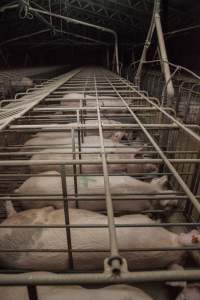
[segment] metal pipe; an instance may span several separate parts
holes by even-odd
[[[46,29],[42,30],[32,33],[26,35],[18,36],[18,37],[7,40],[4,41],[0,43],[0,46],[2,46],[9,43],[13,42],[17,40],[28,38],[32,36],[33,36],[45,33],[50,31],[50,29]]]
[[[72,159],[64,160],[54,160],[48,159],[50,160],[6,160],[0,161],[0,166],[27,166],[48,165],[80,165],[78,164],[87,165],[97,165],[102,163],[102,160],[100,159],[80,160],[76,159],[76,160]],[[113,159],[109,159],[107,158],[106,162],[109,164],[124,164],[128,163],[141,164],[151,163],[158,164],[163,163],[164,159]],[[200,163],[200,159],[167,159],[169,163]],[[176,170],[174,171],[175,170],[172,171],[176,172]]]
[[[166,49],[164,37],[162,29],[161,21],[160,16],[160,0],[157,0],[157,3],[155,17],[155,23],[157,34],[159,45],[160,52],[161,58],[161,62],[163,66],[163,68],[165,79],[167,86],[167,95],[171,101],[174,96],[174,89],[169,66],[168,62],[168,58]]]
[[[120,276],[113,276],[109,271],[104,273],[98,273],[76,274],[44,274],[40,273],[22,274],[0,274],[0,285],[9,285],[20,286],[32,284],[45,286],[46,285],[63,285],[92,284],[110,284],[114,283],[123,284],[129,284],[145,282],[152,282],[185,281],[200,281],[200,270],[179,270],[173,271],[169,270],[155,271],[150,271],[126,272],[122,272]]]
[[[68,124],[57,124],[52,126],[52,124],[37,124],[27,125],[29,124],[21,125],[12,125],[9,127],[11,130],[24,129],[24,130],[29,129],[42,129],[42,131],[47,130],[45,131],[61,130],[65,130],[70,131],[72,128],[77,129],[89,129],[93,130],[98,129],[98,125],[77,123],[79,124],[73,124],[73,126],[69,126]],[[140,128],[138,124],[126,123],[128,124],[102,124],[102,128],[105,129],[136,129]],[[145,127],[151,129],[179,129],[179,125],[173,123],[171,124],[144,124]],[[199,125],[187,124],[189,125],[185,124],[183,125],[187,128],[198,129],[200,132],[200,127]],[[79,111],[79,109],[79,107],[75,109]],[[81,111],[83,109],[81,108],[80,108]]]
[[[157,0],[154,0],[154,6],[152,15],[151,22],[147,36],[145,42],[141,57],[139,63],[138,68],[136,72],[135,79],[134,81],[136,85],[140,87],[140,83],[142,70],[143,65],[146,60],[147,52],[151,43],[152,38],[155,28],[155,16],[157,4]]]
[[[94,74],[94,82],[96,93],[96,99],[97,109],[96,107],[99,129],[99,134],[101,151],[102,163],[104,179],[104,186],[106,198],[106,208],[108,220],[109,232],[110,255],[109,259],[110,261],[110,265],[112,269],[113,275],[119,275],[121,272],[122,259],[119,254],[115,224],[114,219],[114,213],[112,200],[109,181],[109,174],[108,170],[107,161],[104,145],[104,140],[101,119],[100,107],[99,102],[97,89],[96,78]]]

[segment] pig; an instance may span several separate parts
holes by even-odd
[[[194,283],[192,284],[188,284],[187,286],[187,283],[181,292],[180,292],[176,298],[176,300],[199,300],[200,298],[200,284],[198,283]]]
[[[33,138],[28,140],[24,145],[27,146],[32,146],[30,145],[36,146],[47,145],[45,146],[52,145],[66,145],[66,144],[70,145],[72,144],[72,140],[71,135],[69,137],[69,133],[56,133],[51,135],[55,136],[53,137],[55,138],[43,137],[37,137],[37,136]],[[128,135],[124,132],[120,132],[122,133],[120,135],[118,131],[117,132],[112,134],[111,139],[104,139],[104,143],[112,144],[111,141],[114,143],[114,146],[116,143],[120,143],[120,141],[125,139],[127,136]],[[86,136],[84,139],[84,141],[90,144],[96,143],[97,144],[100,146],[100,140],[99,136]],[[76,134],[75,139],[76,143],[78,143],[77,135]]]
[[[114,131],[104,130],[103,133],[104,138],[108,139],[113,137],[113,140],[117,142],[123,141],[123,140],[127,141],[127,140],[132,138],[132,132],[130,132],[123,130],[117,130],[117,131],[114,136]],[[71,131],[67,131],[65,132],[40,132],[33,136],[35,137],[40,138],[46,138],[50,139],[71,137]],[[112,124],[116,124],[120,125],[122,123],[117,121],[107,119],[103,119],[102,122],[103,125]],[[87,136],[93,135],[97,135],[99,134],[99,130],[97,129],[95,130],[88,130],[84,131],[84,135]],[[85,123],[87,125],[98,125],[98,121],[96,120],[86,120]],[[71,123],[67,124],[67,127],[72,128],[76,128],[79,123],[75,122],[76,123]],[[77,130],[76,132],[76,137],[77,135]]]
[[[107,154],[107,159],[113,159],[117,160],[124,159],[132,159],[143,158],[141,152],[143,148],[126,147],[122,144],[114,142],[108,139],[104,139],[105,152],[110,154]],[[116,163],[114,164],[108,164],[108,169],[110,174],[120,173],[127,174],[131,174],[138,173],[141,175],[145,173],[153,173],[158,172],[158,168],[156,165],[148,163],[143,164],[141,163],[132,164],[130,163]],[[81,146],[81,159],[86,160],[101,160],[101,153],[99,137],[91,136],[89,137],[85,137],[84,143]],[[32,156],[31,160],[73,160],[72,148],[62,149],[51,148],[42,150]],[[86,174],[102,174],[103,170],[102,163],[100,164],[84,164],[81,169],[81,173]],[[50,170],[60,171],[60,165],[41,165],[39,166],[31,166],[31,171],[36,172],[42,172]],[[73,175],[73,165],[65,165],[66,175]],[[79,159],[79,150],[77,145],[76,148],[76,159]],[[78,165],[76,167],[76,172],[79,173],[80,169]]]
[[[11,81],[11,87],[14,93],[23,91],[29,88],[32,88],[34,85],[33,80],[28,77],[23,77],[21,78],[16,79],[12,80]]]
[[[12,216],[8,218],[0,224],[0,250],[16,250],[13,252],[0,252],[0,263],[3,268],[10,269],[19,269],[35,271],[66,271],[70,268],[68,251],[55,252],[67,248],[66,228],[52,228],[52,226],[65,225],[64,209],[60,209],[56,210],[52,207],[47,207],[40,209],[34,209],[16,213]],[[129,270],[149,270],[168,267],[169,265],[182,262],[187,252],[185,249],[174,251],[167,250],[163,251],[159,248],[185,248],[195,246],[200,247],[200,234],[196,229],[188,233],[175,234],[160,226],[152,226],[158,224],[146,215],[138,214],[126,215],[114,218],[115,224],[122,226],[116,228],[116,233],[119,250],[123,250],[122,255],[126,259]],[[70,231],[71,235],[71,242],[73,253],[73,263],[75,271],[93,271],[102,270],[104,265],[104,259],[110,256],[110,251],[109,234],[107,226],[108,222],[107,216],[95,212],[79,209],[69,209],[69,220],[71,227]],[[50,228],[9,228],[9,226],[50,226]],[[24,249],[35,250],[34,252],[17,252]],[[157,250],[149,251],[136,251],[139,249],[149,250],[152,248]],[[101,227],[90,227],[91,223]],[[48,248],[48,252],[40,251]],[[135,228],[130,225],[137,225]],[[54,253],[49,251],[54,249]]]
[[[83,106],[93,107],[94,105],[96,108],[97,103],[95,95],[91,96],[92,95],[87,95],[75,93],[71,93],[69,94],[65,94],[62,99],[61,104],[62,106],[73,107],[78,107],[82,106],[80,100],[84,100],[83,102]],[[121,100],[120,98],[111,96],[100,96],[98,97],[99,101],[99,105],[102,106],[124,106],[124,104]]]
[[[109,176],[110,190],[113,195],[119,194],[123,198],[127,193],[134,194],[129,200],[121,199],[119,195],[117,200],[113,202],[114,210],[121,211],[130,211],[138,212],[154,208],[161,208],[166,209],[171,208],[177,205],[177,200],[174,200],[173,190],[164,190],[167,180],[166,176],[159,178],[154,178],[150,183],[141,181],[128,176]],[[59,177],[59,173],[52,171],[40,173],[40,177],[32,177],[26,180],[19,188],[15,190],[15,193],[19,195],[61,195],[62,193],[61,178]],[[96,211],[101,210],[105,210],[105,201],[96,199],[99,194],[104,199],[104,176],[77,176],[78,195],[85,194],[90,195],[93,199],[93,201],[79,201],[79,208],[82,208]],[[64,206],[62,201],[24,201],[18,199],[18,203],[22,206],[23,209],[43,207],[48,205],[52,205],[56,208],[60,208]],[[74,178],[71,176],[66,177],[67,190],[69,195],[75,195],[74,184]],[[69,201],[69,207],[75,207],[74,201]],[[47,177],[47,175],[55,175],[55,177]],[[155,195],[142,195],[146,193]],[[160,195],[160,199],[156,200]],[[145,200],[140,198],[145,197]]]
[[[38,300],[81,300],[94,300],[92,299],[101,300],[153,300],[152,298],[140,289],[132,286],[126,285],[111,285],[106,287],[89,289],[78,286],[37,286]],[[4,286],[0,288],[0,294],[2,300],[29,300],[27,289],[24,287],[19,287],[15,286],[9,287]],[[39,275],[53,275],[52,273],[44,272],[31,272],[27,274],[31,277]]]
[[[34,84],[33,80],[28,77],[22,77],[16,78],[18,77],[8,80],[4,80],[4,93],[6,98],[9,97],[14,97],[15,93],[24,91],[25,90],[34,86]]]
[[[173,281],[165,283],[169,286],[176,287],[176,288],[178,287],[182,289],[182,291],[177,294],[176,300],[199,300],[200,298],[200,284],[198,283],[189,283],[189,285],[186,281],[182,281],[174,282]],[[183,266],[175,264],[174,264],[169,267],[170,270],[184,270]],[[197,252],[196,250],[195,252]],[[192,252],[191,254],[193,254]]]

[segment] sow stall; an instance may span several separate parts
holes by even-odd
[[[136,247],[132,248],[120,247],[118,242],[120,230],[128,229],[137,230],[141,228],[163,228],[178,233],[199,229],[200,206],[199,199],[200,160],[199,156],[200,144],[199,125],[185,125],[179,122],[173,109],[161,107],[158,98],[147,97],[145,93],[137,89],[132,83],[109,71],[101,68],[80,68],[50,80],[33,89],[14,104],[1,112],[0,187],[2,208],[1,213],[2,222],[6,218],[5,203],[12,201],[17,211],[21,210],[21,202],[48,201],[63,203],[65,224],[27,224],[1,225],[0,230],[10,229],[23,232],[31,236],[32,232],[50,230],[65,230],[67,243],[65,248],[26,247],[26,244],[12,249],[0,248],[0,254],[5,253],[9,256],[25,253],[39,254],[62,253],[68,257],[69,263],[66,270],[55,274],[34,273],[30,276],[27,272],[35,269],[9,268],[1,266],[0,285],[27,285],[30,299],[37,299],[36,285],[105,285],[113,283],[139,284],[153,282],[180,281],[187,280],[195,283],[200,280],[199,261],[199,253],[200,247],[198,242],[190,246],[169,247]],[[157,171],[152,173],[132,172],[129,176],[147,182],[165,175],[169,178],[167,190],[174,189],[173,199],[177,201],[177,206],[170,210],[154,208],[139,211],[145,215],[161,221],[150,224],[140,223],[117,224],[115,218],[126,213],[114,208],[115,202],[124,200],[128,203],[138,200],[142,201],[151,197],[158,201],[171,199],[170,193],[164,193],[128,192],[115,193],[111,186],[111,177],[128,176],[122,172],[112,172],[111,165],[144,165],[148,163],[157,165]],[[141,266],[139,270],[128,264],[127,254],[133,256],[150,253],[155,256],[157,252],[174,253],[182,250],[193,254],[184,266],[184,270],[169,270],[162,268],[149,269]],[[106,216],[107,224],[71,224],[69,210],[70,202],[75,202],[75,207],[79,208],[84,201],[94,202],[103,201],[106,208],[98,211]],[[80,229],[82,235],[87,228],[96,230],[107,228],[108,249],[73,247],[73,230]],[[49,180],[53,177],[60,181],[61,193],[38,193],[36,188],[32,193],[15,193],[17,189],[27,180],[32,178]],[[84,268],[77,270],[77,254],[90,257],[100,254],[102,258],[101,267],[95,270]],[[123,145],[114,151],[121,155],[120,159],[112,158],[115,146],[107,146],[105,142],[105,133],[115,134],[119,132],[127,132]],[[81,193],[82,185],[88,187],[97,175],[103,176],[104,191],[100,193]],[[142,144],[141,157],[126,158],[124,152],[132,154],[132,147],[136,147]],[[36,138],[38,134],[47,134],[48,138],[43,137],[40,144],[27,144],[28,140]],[[57,174],[40,174],[40,167],[56,168]],[[84,166],[101,166],[100,172],[82,172]],[[88,136],[98,136],[98,143],[92,146],[84,142]],[[59,154],[61,150],[72,155],[70,159],[55,159],[55,154]],[[54,143],[55,136],[62,133],[66,135],[66,143]],[[69,188],[66,178],[70,176],[73,180],[73,194]],[[40,153],[44,148],[43,157],[37,160],[31,159],[33,155]],[[71,166],[71,175],[66,172],[66,166]],[[134,210],[129,209],[127,214],[135,214]],[[89,158],[84,156],[86,150]],[[114,121],[109,124],[108,120]]]

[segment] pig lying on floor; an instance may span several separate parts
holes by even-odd
[[[126,147],[122,144],[118,143],[114,143],[110,140],[106,139],[104,141],[105,151],[107,159],[113,159],[118,161],[122,159],[138,159],[136,158],[144,159],[142,152],[143,148]],[[108,169],[110,174],[122,173],[125,174],[133,174],[138,173],[142,175],[144,173],[153,173],[158,172],[158,168],[155,164],[147,163],[125,163],[120,163],[108,164]],[[69,148],[55,149],[57,148],[45,149],[40,151],[32,156],[31,160],[73,160],[72,148],[69,142]],[[86,137],[84,142],[81,146],[81,159],[89,161],[92,160],[101,160],[101,151],[99,139],[100,138],[91,136],[90,137]],[[103,170],[102,163],[96,164],[89,163],[87,164],[83,164],[80,171],[84,174],[102,174]],[[60,171],[60,165],[50,165],[31,166],[31,171],[38,173],[51,170]],[[73,175],[73,164],[69,164],[65,165],[66,175]],[[79,151],[77,143],[76,150],[75,159],[79,160]],[[79,165],[76,165],[76,172],[79,173]],[[63,143],[66,141],[63,139]]]
[[[117,142],[119,142],[124,139],[124,140],[131,139],[134,134],[134,136],[136,135],[135,131],[134,133],[129,131],[123,130],[115,130],[117,131],[109,130],[104,130],[103,133],[104,138],[108,139],[113,137]],[[70,138],[71,136],[71,131],[67,130],[69,131],[63,132],[39,132],[33,136],[35,137],[33,138],[45,138],[49,139],[62,138]],[[87,129],[87,132],[85,129],[84,134],[86,136],[92,136],[99,135],[99,129],[91,130]],[[117,124],[119,125],[123,123],[114,120],[104,119],[102,119],[102,125],[113,124]],[[86,120],[85,123],[87,125],[98,125],[98,121],[96,120]],[[77,128],[77,125],[79,125],[79,123],[75,122],[74,123],[70,123],[65,125],[65,127],[73,128]],[[115,137],[114,133],[116,132],[118,133]],[[76,130],[75,135],[77,132]],[[118,135],[121,134],[121,136]],[[82,123],[80,126],[81,127]]]
[[[1,228],[1,226],[18,226],[22,225],[27,226],[36,225],[64,225],[65,221],[63,209],[56,210],[51,207],[46,207],[42,209],[27,210],[19,213],[15,213],[0,224],[0,250],[7,249],[15,251],[9,254],[4,252],[0,252],[0,261],[1,267],[8,268],[20,268],[25,270],[62,271],[69,269],[69,258],[67,252],[14,252],[17,250],[24,249],[31,249],[40,250],[45,249],[56,250],[67,249],[66,228]],[[200,235],[198,231],[194,230],[188,233],[175,234],[159,226],[153,226],[157,223],[145,215],[137,214],[139,215],[125,215],[114,219],[116,225],[123,225],[116,229],[119,250],[125,250],[121,253],[127,261],[129,269],[151,269],[164,268],[172,264],[181,262],[186,254],[186,250],[169,251],[171,250],[143,251],[134,251],[134,249],[140,249],[175,248],[195,246],[200,246]],[[69,213],[70,225],[75,225],[70,230],[71,236],[72,249],[76,251],[73,255],[74,269],[87,271],[103,269],[104,259],[109,256],[109,235],[107,227],[90,227],[89,225],[107,226],[108,220],[106,216],[101,214],[89,211],[77,209],[69,209]],[[130,227],[137,224],[142,226]],[[83,225],[83,228],[76,227]]]
[[[80,286],[38,286],[37,289],[38,296],[38,300],[81,300],[79,299],[86,300],[119,300],[153,300],[152,298],[140,289],[131,286],[125,285],[111,285],[103,288],[87,289]],[[14,286],[12,287],[0,287],[1,300],[29,300],[27,289],[24,287],[18,287]],[[47,274],[49,274],[45,272],[37,272],[33,273],[28,273],[28,275],[33,276]]]
[[[177,200],[174,199],[174,194],[172,190],[164,190],[167,183],[167,177],[165,176],[153,179],[150,183],[138,180],[128,176],[109,176],[110,189],[112,194],[119,194],[119,200],[113,201],[114,209],[121,211],[127,211],[138,212],[149,209],[156,208],[168,209],[177,205]],[[26,180],[19,188],[15,190],[15,194],[28,195],[62,195],[62,187],[61,178],[59,177],[59,173],[52,171],[40,173],[40,177],[32,177]],[[104,200],[104,176],[79,176],[77,179],[79,196],[85,194],[92,195],[102,195]],[[63,201],[30,201],[32,200],[24,201],[21,200],[17,202],[25,209],[43,207],[49,205],[55,206],[57,208],[63,207]],[[79,208],[82,208],[92,210],[105,210],[106,205],[104,201],[96,199],[93,201],[79,201]],[[69,176],[66,179],[67,189],[68,195],[75,195],[74,184],[74,178]],[[122,196],[127,193],[134,194],[132,200],[123,200],[125,199],[120,200],[120,195]],[[75,201],[69,201],[69,207],[75,207]],[[47,177],[47,175],[51,175],[51,177]],[[159,196],[161,198],[156,200]],[[140,199],[144,197],[146,199]]]

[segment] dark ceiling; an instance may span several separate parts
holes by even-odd
[[[47,59],[50,52],[60,53],[62,57],[64,53],[71,55],[79,51],[87,51],[89,53],[95,48],[96,53],[104,51],[106,45],[113,43],[112,36],[107,33],[79,25],[70,24],[55,18],[38,14],[33,16],[33,19],[24,19],[18,8],[4,10],[5,6],[13,6],[21,1],[12,1],[0,0],[0,50],[5,62],[9,61],[9,57],[17,56],[21,62],[20,56],[26,55],[28,60],[42,60]],[[139,43],[143,43],[145,39],[150,21],[153,7],[153,0],[52,0],[29,0],[31,7],[39,8],[76,19],[113,29],[118,33],[122,52],[126,51]],[[162,0],[162,16],[164,31],[167,32],[183,28],[188,26],[200,24],[200,0]],[[37,53],[37,59],[33,55]],[[54,60],[51,54],[50,60]],[[123,47],[127,48],[124,51]],[[10,58],[11,61],[15,58]]]

